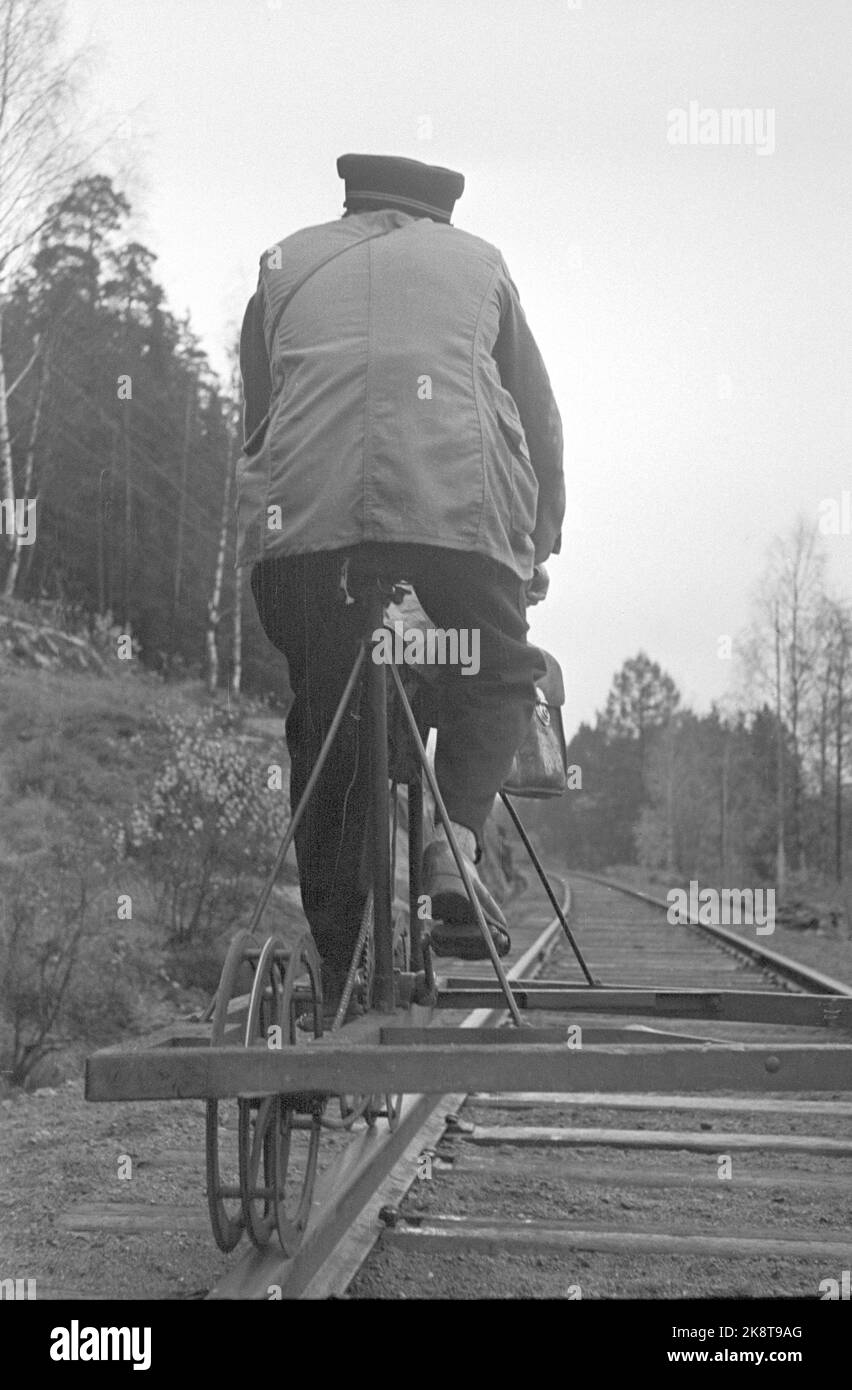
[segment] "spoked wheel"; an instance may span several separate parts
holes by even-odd
[[[272,1215],[283,1252],[289,1257],[295,1255],[301,1243],[309,1217],[317,1171],[320,1139],[326,1102],[325,1096],[308,1093],[301,1095],[292,1094],[275,1096],[270,1122],[271,1130]],[[284,1022],[283,1045],[297,1045],[296,1006],[307,1006],[313,1021],[313,1036],[320,1037],[323,1028],[322,993],[319,958],[312,936],[307,930],[298,938],[289,955],[283,981],[282,1009]]]
[[[243,1219],[250,1238],[259,1249],[265,1249],[276,1231],[285,1255],[292,1256],[298,1250],[309,1216],[316,1176],[325,1097],[289,1094],[240,1100],[239,1143]],[[247,1047],[297,1046],[296,1007],[307,1008],[315,1037],[322,1033],[322,994],[319,960],[311,935],[306,931],[289,947],[280,936],[269,937],[260,954],[246,1016],[244,1042]]]
[[[274,1098],[276,1110],[273,1127],[273,1170],[279,1177],[273,1188],[273,1212],[279,1240],[284,1254],[291,1258],[299,1249],[309,1217],[316,1176],[324,1101],[320,1098],[306,1098],[300,1103],[294,1103],[291,1097],[279,1096]]]
[[[320,1097],[296,1097],[277,1095],[261,1099],[252,1119],[250,1109],[247,1123],[252,1127],[246,1137],[246,1185],[243,1190],[245,1221],[251,1239],[258,1249],[266,1249],[276,1231],[285,1256],[293,1257],[299,1249],[309,1217],[317,1171],[324,1099]],[[263,1186],[257,1186],[262,1167]]]
[[[245,1226],[241,1196],[238,1102],[209,1100],[206,1109],[206,1168],[208,1207],[214,1239],[221,1250],[228,1252],[238,1244]],[[216,996],[211,1033],[211,1045],[240,1044],[244,1041],[245,1025],[255,974],[254,966],[246,953],[258,946],[251,933],[242,930],[232,940],[224,963]]]
[[[273,1171],[273,1131],[270,1123],[274,1116],[274,1097],[253,1099],[239,1098],[238,1126],[239,1170],[243,1220],[250,1238],[257,1248],[263,1249],[269,1244],[274,1228],[274,1218],[271,1189]],[[247,1011],[243,1041],[245,1047],[285,1046],[284,981],[284,964],[288,948],[282,937],[273,935],[263,945],[257,963]]]

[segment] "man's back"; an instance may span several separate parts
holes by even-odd
[[[498,368],[500,329],[520,306],[500,252],[485,241],[443,223],[384,207],[302,230],[264,253],[254,310],[271,368],[271,391],[266,387],[270,424],[260,452],[240,465],[240,561],[337,549],[364,541],[423,543],[488,555],[526,578],[531,574],[538,484],[518,410]],[[553,405],[553,454],[558,454],[558,416]],[[247,375],[248,418],[251,425],[252,391]]]
[[[453,170],[389,156],[344,155],[336,166],[346,185],[346,217],[303,230],[263,252],[258,288],[246,311],[240,349],[246,400],[246,451],[238,466],[240,529],[238,564],[254,563],[250,582],[264,631],[286,658],[293,699],[287,718],[291,805],[315,785],[295,837],[303,905],[322,958],[325,997],[336,1005],[350,970],[366,902],[362,872],[369,821],[370,750],[359,718],[343,718],[323,766],[316,768],[324,740],[346,698],[353,664],[363,650],[364,598],[349,566],[366,558],[390,577],[409,581],[435,629],[477,638],[477,670],[446,656],[440,672],[435,773],[447,816],[426,838],[422,882],[437,919],[431,945],[440,954],[478,959],[511,947],[505,918],[476,871],[484,825],[533,714],[543,657],[527,640],[526,606],[533,569],[557,549],[564,506],[560,420],[547,374],[502,258],[494,247],[449,225],[465,179]],[[492,941],[487,948],[468,891],[471,884]]]

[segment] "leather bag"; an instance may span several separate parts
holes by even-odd
[[[567,756],[561,708],[564,703],[564,685],[560,666],[550,654],[542,650],[547,670],[536,688],[537,703],[526,735],[516,754],[512,767],[503,787],[506,793],[520,798],[545,799],[562,795],[567,790]]]

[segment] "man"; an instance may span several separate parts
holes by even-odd
[[[287,719],[293,806],[305,786],[357,652],[365,617],[349,591],[350,562],[368,552],[394,578],[409,580],[435,627],[478,634],[479,671],[441,667],[436,777],[500,954],[510,947],[505,921],[474,867],[481,854],[483,825],[530,722],[542,657],[527,641],[526,603],[542,596],[541,565],[559,546],[564,504],[561,422],[544,366],[499,250],[449,224],[465,179],[451,170],[396,157],[345,155],[336,164],[346,189],[344,217],[294,233],[262,254],[258,287],[245,313],[240,350],[245,399],[246,448],[238,466],[238,565],[253,564],[252,589],[266,635],[287,657],[294,700]],[[339,998],[365,901],[362,866],[367,800],[366,762],[357,707],[345,721],[295,840],[304,907],[323,961],[326,994]],[[486,953],[445,835],[437,829],[427,836],[423,887],[432,899],[435,951],[477,959]]]

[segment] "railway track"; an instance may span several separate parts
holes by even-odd
[[[852,1263],[849,1211],[852,1102],[790,1094],[618,1094],[465,1093],[448,1088],[447,1095],[407,1096],[399,1125],[392,1133],[385,1122],[323,1137],[323,1161],[303,1247],[289,1260],[275,1247],[206,1259],[203,1294],[212,1299],[529,1296],[542,1297],[817,1296],[822,1279],[839,1279]],[[571,926],[599,982],[635,991],[636,1014],[596,1011],[587,992],[580,1009],[535,1012],[537,1035],[572,1045],[636,1042],[778,1042],[778,1026],[736,1022],[735,1002],[716,1019],[710,994],[696,1017],[648,1020],[641,1010],[663,990],[721,990],[753,999],[754,991],[852,994],[850,990],[717,928],[671,927],[655,900],[589,876],[571,874]],[[81,1204],[63,1213],[64,1229],[91,1237],[174,1239],[177,1231],[208,1242],[200,1148],[167,1153],[152,1161],[179,1165],[192,1202],[168,1206],[137,1185],[133,1203]],[[512,907],[514,979],[583,984],[581,972],[541,889],[534,885]],[[448,986],[463,987],[478,1006],[466,1013],[440,1011],[432,1030],[474,1028],[482,1041],[507,1020],[482,965],[449,964]],[[849,1040],[833,1026],[836,1003],[828,997],[814,1027],[793,1029],[797,1044]],[[192,1101],[191,1123],[197,1126],[203,1107]],[[164,1286],[159,1297],[180,1296]],[[567,884],[553,880],[567,900]]]
[[[819,1297],[823,1280],[839,1280],[852,1262],[852,1103],[830,1098],[780,1095],[492,1094],[470,1095],[430,1155],[405,1200],[382,1211],[383,1233],[348,1290],[351,1297],[463,1298],[493,1296],[552,1298]],[[596,977],[607,983],[654,989],[794,990],[852,992],[753,943],[716,928],[672,927],[656,901],[590,877],[572,876],[572,927]],[[653,1023],[675,1039],[761,1041],[779,1033],[765,1026],[704,1019]],[[543,978],[579,978],[571,950],[560,940],[543,970]],[[588,1010],[569,1017],[584,1034],[604,1042],[611,1017]],[[825,1042],[825,1029],[795,1029],[798,1041]],[[536,1026],[565,1027],[566,1015],[542,1012]],[[639,1031],[648,1025],[638,1010],[618,1021]]]

